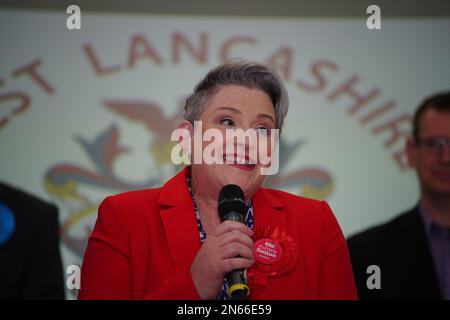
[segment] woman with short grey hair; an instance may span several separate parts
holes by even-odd
[[[185,133],[178,138],[183,150],[187,150],[192,162],[160,188],[129,192],[106,198],[101,204],[95,228],[90,238],[83,263],[79,299],[113,298],[128,299],[356,299],[356,290],[345,239],[332,211],[326,202],[304,198],[281,191],[262,188],[265,175],[261,173],[277,159],[272,147],[278,142],[273,138],[282,127],[288,108],[288,96],[281,80],[274,70],[263,64],[241,60],[228,62],[213,69],[196,85],[185,106],[185,119],[177,129]],[[255,134],[256,139],[237,140],[228,136],[229,132],[247,132]],[[264,147],[268,150],[269,162],[264,162],[261,153],[253,156],[251,150]],[[214,157],[215,161],[192,161],[196,154]],[[211,152],[211,144],[220,146]]]

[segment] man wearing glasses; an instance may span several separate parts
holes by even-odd
[[[406,147],[409,163],[416,170],[420,185],[420,199],[416,207],[385,224],[377,226],[349,238],[348,243],[360,299],[450,299],[450,91],[427,98],[418,108],[413,118],[413,136],[408,139]],[[371,265],[378,265],[381,276],[381,289],[369,289],[367,283],[367,267]]]

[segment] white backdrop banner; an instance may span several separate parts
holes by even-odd
[[[290,108],[281,137],[280,172],[266,181],[267,186],[310,197],[327,200],[332,207],[345,234],[349,235],[387,219],[416,204],[419,195],[415,174],[407,165],[404,150],[405,138],[411,130],[411,117],[418,104],[429,94],[449,89],[450,62],[449,19],[384,19],[381,30],[367,30],[365,15],[358,19],[320,19],[220,18],[82,13],[80,30],[67,30],[66,13],[1,10],[0,15],[0,179],[57,204],[60,210],[61,246],[65,265],[80,264],[89,234],[95,221],[98,205],[105,196],[133,189],[158,187],[179,170],[170,161],[170,134],[181,118],[184,99],[207,71],[227,59],[234,57],[270,62],[284,79],[290,96]]]

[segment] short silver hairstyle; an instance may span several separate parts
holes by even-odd
[[[218,91],[221,86],[230,85],[239,85],[251,89],[258,89],[266,93],[270,98],[274,107],[276,127],[281,132],[284,120],[288,110],[289,102],[287,91],[280,77],[272,68],[267,65],[250,61],[238,59],[230,61],[220,65],[209,71],[203,79],[194,87],[194,92],[186,99],[184,118],[192,123],[200,118],[200,116],[206,107],[208,100]]]

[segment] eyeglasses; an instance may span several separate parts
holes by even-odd
[[[416,143],[417,146],[422,146],[427,151],[437,155],[441,155],[444,153],[445,147],[448,147],[450,151],[450,138],[447,138],[439,137],[437,138],[429,138],[419,139]]]

